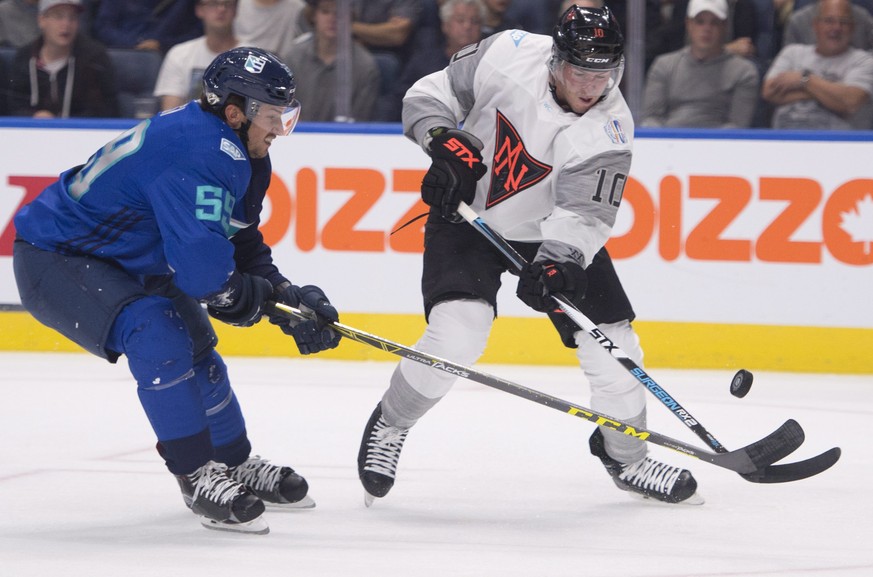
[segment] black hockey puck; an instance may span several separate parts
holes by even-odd
[[[738,398],[743,398],[749,391],[753,382],[753,374],[749,371],[741,369],[734,376],[731,382],[730,391],[732,395]]]

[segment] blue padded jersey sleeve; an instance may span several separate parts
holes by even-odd
[[[270,247],[265,243],[263,236],[259,229],[261,212],[271,179],[271,162],[269,156],[259,159],[251,159],[252,174],[244,203],[238,206],[232,222],[236,231],[231,238],[235,248],[234,257],[238,270],[266,278],[275,287],[288,280],[279,271],[273,260]]]

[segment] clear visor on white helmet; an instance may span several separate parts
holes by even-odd
[[[249,98],[247,117],[253,125],[265,130],[269,133],[278,136],[284,136],[290,134],[295,128],[299,118],[301,107],[300,102],[295,99],[286,107],[264,103]]]
[[[575,65],[554,55],[549,62],[549,67],[556,81],[561,83],[569,92],[585,94],[588,98],[598,98],[606,94],[620,84],[623,75],[624,65],[623,56],[616,67],[610,68],[588,68]]]

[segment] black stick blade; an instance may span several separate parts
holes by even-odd
[[[805,439],[805,434],[799,423],[793,419],[789,419],[778,429],[766,437],[741,449],[748,455],[756,470],[761,469],[785,457],[801,446]]]
[[[777,465],[769,465],[755,472],[739,475],[748,481],[756,483],[785,483],[804,479],[818,474],[832,467],[839,459],[841,455],[841,448],[835,447],[815,457],[801,461]]]
[[[742,474],[753,474],[790,454],[804,442],[805,435],[800,425],[794,419],[789,419],[776,430],[760,440],[740,449],[724,453],[719,453],[710,457],[711,462]]]

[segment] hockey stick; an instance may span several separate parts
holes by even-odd
[[[718,453],[729,452],[695,417],[653,379],[562,294],[551,294],[552,298],[558,306],[570,319],[590,336],[681,421],[714,450]],[[770,465],[763,469],[750,473],[741,473],[750,482],[767,483],[788,482],[798,480],[818,474],[834,465],[840,457],[840,448],[833,448],[817,456],[799,462],[781,465]],[[521,271],[529,263],[506,240],[484,222],[472,208],[463,202],[459,204],[458,213],[504,255],[516,271]]]
[[[618,431],[645,441],[662,446],[741,474],[753,474],[793,452],[804,442],[804,432],[796,421],[788,420],[773,433],[739,450],[714,453],[649,430],[635,428],[609,416],[503,379],[414,349],[339,323],[335,322],[329,325],[344,337],[453,375],[465,378],[583,419],[605,428]],[[310,316],[297,309],[284,304],[270,302],[267,307],[273,311],[294,320],[310,320]]]

